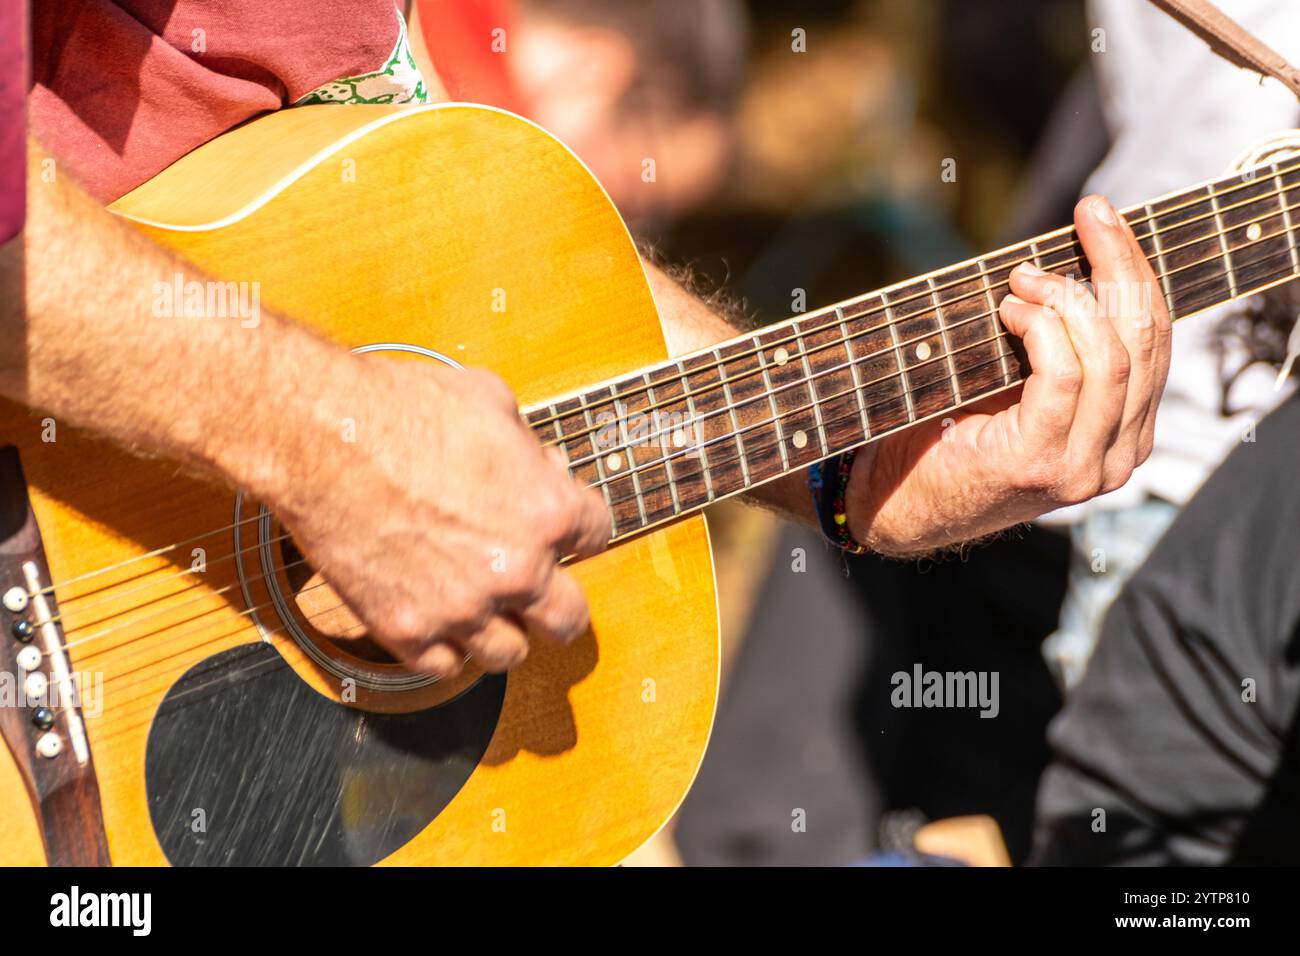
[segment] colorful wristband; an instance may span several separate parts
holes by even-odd
[[[867,552],[867,547],[856,540],[849,529],[846,500],[846,492],[856,454],[856,450],[835,456],[811,467],[809,471],[808,484],[819,523],[824,536],[837,547],[851,554],[862,554]]]

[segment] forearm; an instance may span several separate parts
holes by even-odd
[[[193,268],[104,211],[62,175],[53,184],[38,180],[42,157],[33,146],[28,218],[19,271],[22,288],[5,293],[0,313],[0,394],[48,413],[61,420],[99,432],[137,450],[174,458],[260,493],[286,483],[310,436],[324,430],[309,424],[328,414],[324,392],[297,387],[303,368],[311,368],[315,379],[332,384],[352,374],[353,358],[343,350],[264,310],[255,322],[222,316],[188,316],[182,308],[159,309],[161,289],[204,277]]]

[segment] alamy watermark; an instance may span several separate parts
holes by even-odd
[[[999,672],[972,671],[954,672],[925,671],[920,663],[916,663],[911,672],[903,671],[895,672],[890,679],[894,689],[891,693],[891,703],[896,708],[979,708],[981,718],[995,718],[999,712]]]

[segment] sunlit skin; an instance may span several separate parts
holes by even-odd
[[[1102,197],[1088,197],[1075,208],[1075,226],[1098,285],[1133,289],[1135,294],[1108,296],[1104,307],[1084,285],[1022,265],[1010,275],[1010,292],[998,310],[1006,329],[1023,340],[1034,372],[1021,388],[974,405],[947,427],[940,420],[880,441],[874,460],[855,467],[848,490],[850,526],[860,540],[886,553],[916,553],[1023,522],[1061,505],[1079,502],[1121,486],[1152,450],[1157,406],[1168,373],[1172,324],[1152,271],[1131,230]]]

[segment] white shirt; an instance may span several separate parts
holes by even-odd
[[[1102,193],[1121,208],[1222,176],[1235,156],[1274,131],[1295,128],[1300,121],[1300,102],[1279,83],[1235,67],[1213,53],[1203,41],[1146,0],[1088,0],[1095,43],[1104,42],[1104,52],[1092,53],[1113,148],[1086,184],[1086,192]],[[1229,396],[1231,408],[1250,410],[1229,419],[1219,415],[1221,388],[1213,342],[1215,327],[1236,303],[1178,322],[1174,327],[1172,360],[1168,383],[1158,414],[1153,453],[1123,488],[1087,503],[1053,512],[1045,521],[1074,521],[1088,508],[1125,508],[1152,494],[1178,504],[1184,503],[1242,438],[1250,426],[1289,393],[1273,391],[1274,371],[1256,364],[1237,380]],[[1219,0],[1220,9],[1292,62],[1300,64],[1300,3],[1295,0]]]

